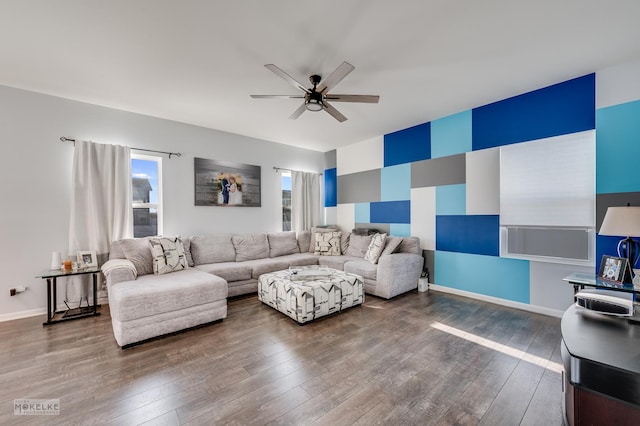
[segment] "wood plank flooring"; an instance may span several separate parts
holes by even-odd
[[[100,308],[103,315],[42,328],[43,317],[36,317],[0,323],[0,424],[49,425],[203,425],[222,424],[245,425],[561,425],[560,320],[430,290],[426,293],[411,292],[388,301],[368,295],[364,305],[300,326],[284,315],[260,303],[255,295],[229,301],[228,316],[223,322],[149,342],[123,351],[116,345],[112,332],[107,304]],[[12,401],[21,398],[60,399],[60,415],[49,416],[15,416]]]

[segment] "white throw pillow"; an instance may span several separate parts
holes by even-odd
[[[154,274],[163,274],[186,269],[189,268],[184,250],[183,244],[180,238],[151,238],[149,242],[153,259],[153,270]]]
[[[315,232],[315,245],[314,254],[329,256],[337,256],[341,254],[341,237],[342,233],[338,231],[339,232]]]
[[[384,248],[385,240],[388,234],[384,233],[376,233],[372,238],[364,258],[373,264],[376,264]]]

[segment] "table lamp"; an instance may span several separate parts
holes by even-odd
[[[640,207],[636,207],[628,205],[623,207],[608,207],[607,211],[599,231],[599,235],[627,237],[619,241],[617,248],[618,256],[627,258],[632,269],[634,269],[640,255],[640,244],[631,237],[640,237]]]

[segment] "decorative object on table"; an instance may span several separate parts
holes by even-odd
[[[53,252],[52,253],[51,268],[52,270],[56,270],[60,269],[62,264],[61,253],[57,251]]]
[[[98,266],[96,251],[77,251],[77,261],[79,264],[79,268],[96,267]]]
[[[640,255],[640,244],[631,237],[640,237],[640,207],[635,207],[628,205],[625,207],[608,207],[608,208],[599,231],[599,235],[627,237],[619,241],[617,249],[619,257],[623,257],[627,259],[631,269],[634,269]]]
[[[615,257],[604,255],[602,258],[599,271],[599,277],[605,280],[621,283],[631,283],[632,277],[632,273],[627,258]]]
[[[219,161],[199,158],[194,158],[195,196],[195,206],[222,206],[261,207],[261,167],[259,166]]]

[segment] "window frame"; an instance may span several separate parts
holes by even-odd
[[[132,194],[130,202],[131,203],[132,216],[134,209],[139,208],[155,209],[157,217],[157,235],[163,235],[163,187],[162,183],[163,179],[162,168],[162,157],[145,154],[139,154],[131,152],[130,157],[131,160],[151,161],[157,163],[157,193],[158,199],[157,203],[141,203],[133,201],[133,169],[130,177]],[[132,223],[132,231],[133,233],[135,224]]]

